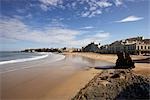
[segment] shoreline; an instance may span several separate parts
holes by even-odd
[[[48,100],[62,100],[71,99],[87,84],[97,75],[104,71],[101,69],[97,69],[89,67],[85,64],[86,65],[82,65],[84,63],[81,60],[85,61],[86,59],[91,58],[88,60],[95,59],[92,61],[104,61],[114,63],[115,59],[116,61],[115,55],[104,55],[93,53],[63,53],[63,55],[67,56],[63,60],[55,62],[50,68],[50,64],[48,59],[43,59],[42,62],[34,61],[37,66],[29,69],[27,69],[9,73],[2,75],[2,80],[3,84],[2,89],[4,93],[3,89],[4,83],[7,90],[4,92],[8,94],[5,97],[7,96],[21,99],[28,99],[32,96],[32,100],[43,100],[41,99]],[[134,72],[138,74],[149,75],[149,71],[148,64],[146,65],[142,63],[143,64],[136,64],[136,68],[133,69]],[[83,58],[81,59],[75,59],[75,62],[70,61],[70,57],[74,58],[77,57],[75,56]],[[134,57],[134,59],[137,59],[142,57]],[[30,64],[34,65],[33,61]],[[14,64],[15,67],[18,64]],[[78,62],[82,64],[77,64]],[[8,79],[4,81],[5,78]],[[84,69],[82,69],[82,66],[83,66]],[[25,81],[22,79],[26,79]],[[9,92],[7,91],[11,89]],[[7,86],[12,85],[9,87]],[[3,93],[3,96],[4,98],[4,94]],[[29,66],[29,64],[26,65]],[[81,66],[80,67],[80,68],[77,67]],[[21,63],[24,64],[26,63]]]
[[[39,54],[43,54],[43,55],[30,58],[18,59],[14,60],[4,61],[0,62],[0,70],[1,68],[0,74],[7,73],[7,72],[11,72],[23,69],[33,68],[29,66],[23,67],[16,67],[15,69],[10,67],[12,66],[10,65],[14,66],[21,65],[19,64],[24,65],[25,63],[25,65],[29,63],[31,66],[32,62],[33,64],[37,62],[37,63],[41,61],[43,61],[49,59],[49,63],[52,63],[65,59],[65,56],[61,54],[46,53],[41,53]]]
[[[36,53],[41,55],[37,56],[35,56],[27,58],[13,59],[12,60],[0,61],[0,65],[10,64],[23,62],[34,61],[46,58],[51,55],[51,56],[56,55],[54,56],[59,56],[56,60],[56,61],[61,60],[65,58],[66,57],[60,54],[49,53],[43,52],[38,52],[40,53],[36,52],[35,51],[35,55]],[[61,57],[60,58],[60,56],[61,56]],[[58,58],[59,58],[59,59],[58,60]]]
[[[115,64],[117,57],[117,55],[113,54],[101,54],[88,52],[85,52],[81,53],[63,53],[66,54],[77,55],[81,56],[86,57],[97,60],[110,62]],[[150,63],[135,63],[135,67],[136,68],[132,69],[136,74],[140,74],[150,76],[150,66],[149,68],[150,64]],[[148,58],[147,56],[141,56],[135,55],[131,55],[132,60],[136,60]]]
[[[54,63],[50,63],[48,58],[39,60],[38,61],[24,62],[21,63],[9,64],[2,67],[8,67],[17,68],[24,67],[26,66],[31,68],[22,69],[6,73],[2,73],[1,76],[1,80],[2,80],[1,84],[2,88],[2,99],[8,99],[6,100],[13,99],[23,99],[42,100],[40,99],[56,100],[58,99],[65,100],[69,98],[71,99],[76,93],[94,77],[97,73],[95,69],[92,69],[87,66],[88,63],[82,63],[87,60],[88,61],[92,59],[85,58],[78,56],[65,55],[65,59],[58,61]],[[101,70],[97,71],[100,72],[100,71]]]
[[[105,75],[107,74],[107,70],[108,72],[109,70],[111,75],[113,71],[114,76],[115,75],[115,71],[120,70],[120,72],[125,71],[129,69],[124,69],[121,71],[121,69],[111,69],[105,70],[97,69],[102,71],[100,72],[91,79],[85,86],[81,88],[79,92],[74,96],[72,100],[81,100],[87,98],[95,98],[95,99],[100,96],[101,96],[103,97],[100,98],[105,98],[105,99],[109,97],[109,98],[113,98],[115,95],[113,93],[109,92],[110,89],[108,85],[110,84],[110,82],[103,79],[101,81],[97,81],[102,77],[105,77],[102,75],[101,77],[101,73],[103,73]],[[133,91],[131,87],[130,91],[133,92],[130,97],[135,96],[132,98],[138,98],[138,96],[142,98],[148,98],[148,93],[149,93],[147,88],[148,88],[148,84],[147,80],[149,80],[150,74],[150,70],[149,66],[150,64],[148,63],[135,63],[135,68],[131,70],[130,74],[131,73],[133,72],[132,76],[131,76],[127,74],[123,74],[127,77],[132,77],[134,80],[128,82],[127,80],[128,78],[126,80],[125,84],[128,84],[137,89],[135,90],[137,91],[141,91],[140,89],[145,89],[142,91],[145,93],[147,93],[143,95],[145,96],[139,96],[139,94],[134,93],[134,88]],[[71,53],[71,55],[78,55],[86,57],[93,59],[101,60],[106,61],[113,62],[114,64],[116,59],[116,55],[105,54],[87,53]],[[116,81],[116,83],[112,83],[112,87],[114,88],[119,84],[120,88],[119,86],[120,89],[117,88],[113,90],[110,90],[116,92],[116,94],[119,93],[115,91],[118,91],[125,86],[122,85],[122,87],[119,83],[120,81],[117,82],[117,80],[114,79],[114,81]],[[133,55],[130,57],[134,60],[138,60],[147,58],[148,57],[138,56]],[[142,84],[136,87],[132,86],[132,82],[133,84],[134,82],[138,84]],[[124,95],[126,92],[127,94],[126,90],[121,89],[123,90],[122,91],[119,95]],[[119,77],[122,81],[124,79],[123,76],[119,75]],[[106,89],[102,88],[98,89],[101,83],[103,88],[104,86],[105,88]],[[140,80],[142,77],[143,83],[143,85],[142,82]],[[102,89],[103,89],[102,92],[100,92],[98,91]],[[100,95],[98,96],[94,97],[96,96],[94,95]],[[147,86],[146,88],[145,86],[146,84]],[[110,95],[107,97],[106,95]],[[106,96],[102,96],[103,95],[105,95]],[[98,88],[93,88],[96,87]],[[69,52],[68,54],[70,54]],[[137,88],[141,88],[139,89]],[[109,59],[110,58],[112,59]],[[92,87],[93,86],[95,87]],[[98,90],[95,90],[96,89]]]

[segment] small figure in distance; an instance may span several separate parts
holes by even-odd
[[[125,53],[125,65],[129,68],[135,68],[134,63],[131,58],[129,54],[130,53]]]

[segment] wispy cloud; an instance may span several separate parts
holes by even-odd
[[[39,1],[48,6],[49,5],[57,6],[57,5],[62,3],[62,0],[39,0]]]
[[[86,7],[86,10],[82,12],[81,11],[81,16],[84,17],[93,17],[97,15],[102,14],[102,10],[105,8],[112,6],[112,3],[108,2],[107,0],[103,1],[98,1],[94,0],[90,1],[86,0],[88,1],[84,1],[84,3],[88,4],[89,7]]]
[[[47,11],[48,10],[48,6],[47,5],[41,4],[40,6],[42,10]]]
[[[143,17],[131,16],[129,16],[121,20],[115,22],[121,23],[130,22],[138,21],[144,19]]]
[[[91,36],[92,35],[85,35],[83,36],[82,35],[82,32],[80,30],[76,30],[63,27],[54,27],[49,26],[45,27],[42,31],[40,30],[33,30],[27,25],[20,20],[15,18],[4,18],[0,20],[0,39],[7,40],[7,41],[11,40],[20,41],[27,41],[40,43],[45,44],[51,44],[64,46],[68,46],[72,47],[73,46],[77,47],[87,45],[85,44],[92,42],[90,41],[94,41],[98,42],[108,37],[109,37],[109,33],[102,32],[98,33],[95,33],[95,34]],[[85,27],[88,29],[88,28],[92,28],[90,25],[89,27]],[[82,39],[78,38],[81,37],[81,35],[82,37]]]
[[[50,6],[57,6],[62,4],[64,2],[61,0],[38,0],[43,4],[40,5],[41,9],[44,9],[42,10],[47,11],[48,10]]]
[[[113,6],[117,6],[118,7],[124,5],[125,2],[131,2],[131,1],[133,2],[134,0],[72,0],[68,2],[66,1],[65,3],[65,0],[39,0],[41,3],[40,7],[45,11],[47,11],[51,8],[53,7],[53,8],[57,7],[55,8],[62,8],[62,10],[67,9],[73,9],[77,11],[77,14],[81,16],[82,17],[88,17],[90,18],[95,16],[98,15],[102,14],[105,10],[107,8],[109,8]],[[81,8],[78,10],[76,9]],[[79,6],[81,7],[78,7]]]
[[[115,0],[114,2],[116,6],[124,5],[123,4],[123,0]]]
[[[111,3],[107,1],[99,1],[95,3],[100,7],[107,7],[112,6],[112,3]]]
[[[91,26],[88,26],[80,28],[81,29],[93,29],[95,27]]]

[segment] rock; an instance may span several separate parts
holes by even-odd
[[[115,68],[123,69],[134,68],[135,68],[134,63],[131,58],[129,54],[127,53],[119,52],[117,53],[118,59],[116,60],[116,64]]]
[[[82,89],[79,92],[72,100],[110,100],[135,99],[149,99],[149,94],[150,78],[145,76],[137,75],[132,72],[132,70],[126,69],[117,69],[113,70],[106,70],[104,71],[100,74],[96,76]]]

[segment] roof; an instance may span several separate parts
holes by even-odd
[[[132,41],[139,41],[143,40],[143,37],[132,37],[134,38],[129,38],[125,40]]]
[[[141,41],[144,42],[146,44],[150,44],[150,39],[145,39]]]

